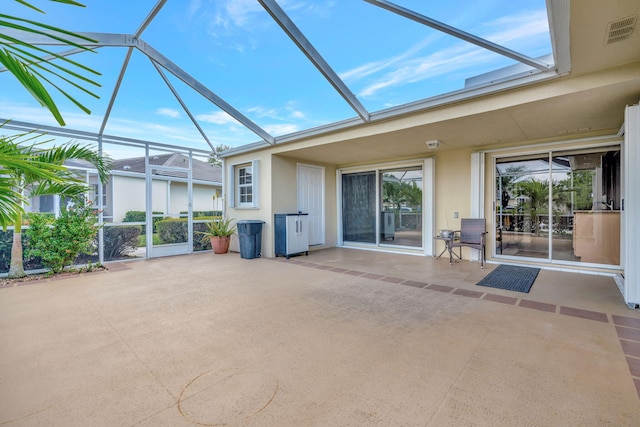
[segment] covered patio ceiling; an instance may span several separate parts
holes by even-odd
[[[407,0],[397,4],[382,0],[366,0],[352,4],[314,3],[263,0],[234,3],[244,16],[255,12],[254,22],[277,31],[277,39],[247,54],[239,53],[234,65],[217,61],[223,45],[197,40],[199,34],[175,24],[190,8],[213,20],[221,18],[222,5],[161,1],[140,3],[123,14],[122,21],[100,22],[88,35],[99,41],[94,46],[111,63],[102,95],[91,122],[70,116],[69,128],[59,129],[46,117],[34,122],[29,118],[0,97],[0,118],[14,120],[5,127],[23,131],[34,128],[85,139],[146,140],[206,149],[222,143],[237,151],[282,144],[285,152],[287,143],[320,136],[326,145],[309,147],[286,153],[303,159],[342,164],[394,157],[421,155],[428,150],[424,141],[440,139],[442,150],[566,137],[576,133],[609,134],[621,128],[624,106],[640,100],[640,78],[631,65],[640,59],[638,30],[623,41],[606,44],[610,23],[639,14],[636,0],[617,0],[604,4],[596,0],[564,0],[523,2],[517,12],[525,15],[541,5],[545,9],[548,43],[529,44],[495,36],[502,44],[491,40],[491,34],[482,28],[501,16],[499,9],[467,8],[464,2],[453,2],[449,11]],[[442,74],[414,63],[414,78],[405,80],[410,96],[393,83],[378,81],[379,92],[371,96],[375,84],[350,78],[361,67],[376,67],[376,48],[382,51],[389,45],[399,53],[393,62],[419,48],[410,43],[424,36],[432,57],[442,55],[442,63],[453,62],[458,68]],[[165,119],[165,139],[159,140],[145,131],[143,109],[163,110],[166,98],[158,105],[147,105],[145,95],[156,89],[165,91],[182,120],[181,124]],[[140,72],[139,59],[146,59],[147,79],[159,82],[158,88],[131,86],[129,75]],[[134,133],[117,120],[122,113],[141,124]],[[274,119],[294,101],[309,109],[296,107],[290,118]],[[527,103],[509,97],[517,90],[532,92]],[[248,69],[242,84],[230,81],[230,73]],[[322,9],[331,19],[301,12],[302,7]],[[504,31],[523,31],[524,21],[512,21]],[[51,40],[18,33],[21,38],[47,45]],[[621,66],[619,73],[603,79],[599,71]],[[232,121],[234,128],[216,128],[215,121]],[[289,104],[276,96],[277,92],[291,92]],[[431,41],[444,37],[458,49]],[[246,104],[242,95],[252,91],[254,104]],[[557,81],[576,79],[570,87],[558,85]],[[133,33],[122,32],[122,26],[138,26]],[[175,38],[160,37],[177,27]],[[338,159],[331,143],[341,143]],[[195,64],[208,63],[205,75]],[[392,34],[384,34],[384,28],[401,28]],[[87,55],[76,51],[63,51],[65,55]],[[469,69],[462,66],[465,58],[474,64]],[[348,13],[362,13],[362,19],[353,19]],[[146,7],[146,18],[135,21]],[[61,25],[54,13],[51,24]],[[224,42],[221,31],[212,35]],[[82,32],[77,20],[72,30]],[[294,122],[293,115],[308,119]],[[271,33],[252,32],[253,37]],[[460,22],[460,27],[451,26],[448,22]],[[121,59],[112,61],[114,51]],[[472,59],[482,54],[482,62]],[[186,121],[191,130],[183,130]]]

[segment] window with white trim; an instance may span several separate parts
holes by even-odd
[[[258,208],[258,161],[255,160],[248,163],[243,163],[229,166],[229,175],[230,181],[228,186],[230,199],[229,204],[230,207],[248,208]]]
[[[237,168],[237,180],[238,184],[237,188],[238,194],[238,205],[253,205],[253,174],[251,165],[245,165]]]

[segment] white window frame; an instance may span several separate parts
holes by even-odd
[[[259,206],[259,160],[253,160],[249,162],[243,162],[229,165],[228,170],[229,183],[227,188],[228,190],[229,207],[239,209],[257,209]],[[248,168],[251,167],[251,202],[241,202],[240,197],[240,185],[239,171],[244,168]]]
[[[91,186],[93,193],[93,200],[92,200],[94,208],[98,208],[99,204],[100,197],[99,184],[92,184]],[[106,189],[104,185],[103,186],[102,201],[102,205],[104,208],[107,204],[107,198]]]
[[[253,206],[253,167],[249,164],[245,165],[241,165],[236,168],[237,192],[238,206]]]

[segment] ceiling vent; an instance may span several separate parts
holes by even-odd
[[[615,21],[609,23],[606,34],[606,39],[605,44],[607,45],[627,39],[630,37],[634,30],[637,22],[637,15],[635,15]]]

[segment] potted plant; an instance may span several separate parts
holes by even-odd
[[[225,219],[221,218],[207,223],[206,224],[207,230],[199,233],[203,235],[203,239],[210,239],[211,245],[215,254],[223,254],[228,252],[231,238],[236,232],[236,226],[232,224],[233,218]]]

